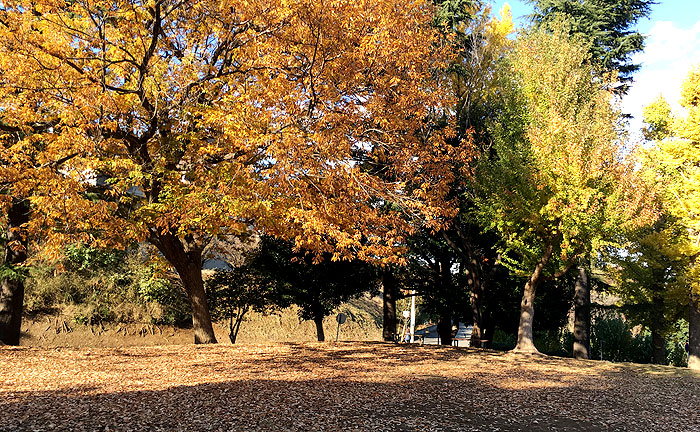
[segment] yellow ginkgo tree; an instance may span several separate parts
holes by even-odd
[[[623,228],[638,226],[656,218],[655,209],[647,204],[646,185],[637,178],[633,162],[625,156],[619,126],[619,115],[612,107],[611,81],[597,78],[588,56],[588,47],[579,40],[568,38],[564,25],[550,29],[540,29],[518,40],[512,53],[500,65],[500,117],[489,127],[493,142],[490,158],[483,158],[477,170],[478,188],[477,200],[478,216],[489,230],[498,235],[502,263],[519,276],[526,278],[522,299],[516,352],[536,352],[533,333],[536,291],[543,281],[560,278],[583,258],[594,252],[601,242]]]
[[[686,111],[683,116],[673,117],[668,103],[661,97],[645,108],[645,119],[647,126],[644,131],[647,138],[655,139],[655,146],[647,151],[647,163],[656,172],[658,181],[662,185],[664,210],[674,218],[680,229],[675,229],[681,236],[675,241],[674,254],[678,260],[684,262],[684,268],[677,281],[687,292],[689,304],[689,368],[700,369],[700,266],[698,262],[700,255],[700,65],[691,70],[681,88],[680,104]]]

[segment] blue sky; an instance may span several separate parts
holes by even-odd
[[[631,114],[636,118],[629,124],[633,133],[641,127],[641,117],[642,107],[648,104],[661,93],[677,110],[681,110],[677,103],[681,84],[692,66],[700,64],[700,0],[657,0],[658,4],[652,6],[652,13],[649,19],[642,19],[637,26],[638,30],[647,36],[645,51],[633,56],[633,61],[643,66],[634,76],[635,81],[629,93],[623,100],[622,107],[623,111]],[[507,2],[511,7],[514,19],[520,23],[525,23],[524,16],[532,12],[532,6],[522,0],[511,0]],[[497,11],[505,2],[497,0],[492,3]]]

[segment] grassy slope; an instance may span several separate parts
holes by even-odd
[[[123,324],[83,325],[75,323],[70,309],[64,308],[64,314],[53,316],[47,316],[24,320],[22,345],[41,347],[63,346],[70,347],[113,347],[143,345],[184,344],[192,342],[192,330],[167,326],[155,326],[143,323]],[[296,309],[291,308],[266,316],[252,312],[242,326],[237,340],[241,343],[284,342],[303,342],[316,340],[315,325],[309,321],[300,321]],[[339,340],[349,340],[360,341],[381,339],[381,307],[376,299],[363,297],[344,304],[337,311],[347,313],[349,319],[341,327]],[[327,340],[335,340],[337,326],[334,315],[325,318],[324,325]],[[225,343],[229,342],[227,323],[221,323],[214,326],[219,342]]]
[[[216,430],[287,430],[456,431],[487,430],[515,431],[574,430],[578,431],[637,430],[689,431],[700,430],[700,375],[678,368],[608,363],[450,348],[356,342],[291,344],[135,347],[116,349],[49,349],[0,347],[0,431],[49,430],[172,430],[193,431]]]

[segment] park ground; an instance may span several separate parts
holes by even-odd
[[[700,431],[700,374],[684,369],[661,366],[622,364],[449,347],[402,345],[372,342],[348,342],[344,343],[285,343],[199,346],[191,345],[149,346],[121,348],[56,348],[0,347],[0,431],[241,431],[245,430],[294,431],[530,431],[560,430],[583,431]]]

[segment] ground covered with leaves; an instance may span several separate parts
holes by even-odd
[[[652,430],[677,431],[700,430],[700,375],[683,369],[532,356],[458,348],[425,347],[376,343],[310,343],[261,345],[171,346],[86,349],[0,348],[0,431],[98,430],[103,431],[172,431],[315,430],[428,431]]]

